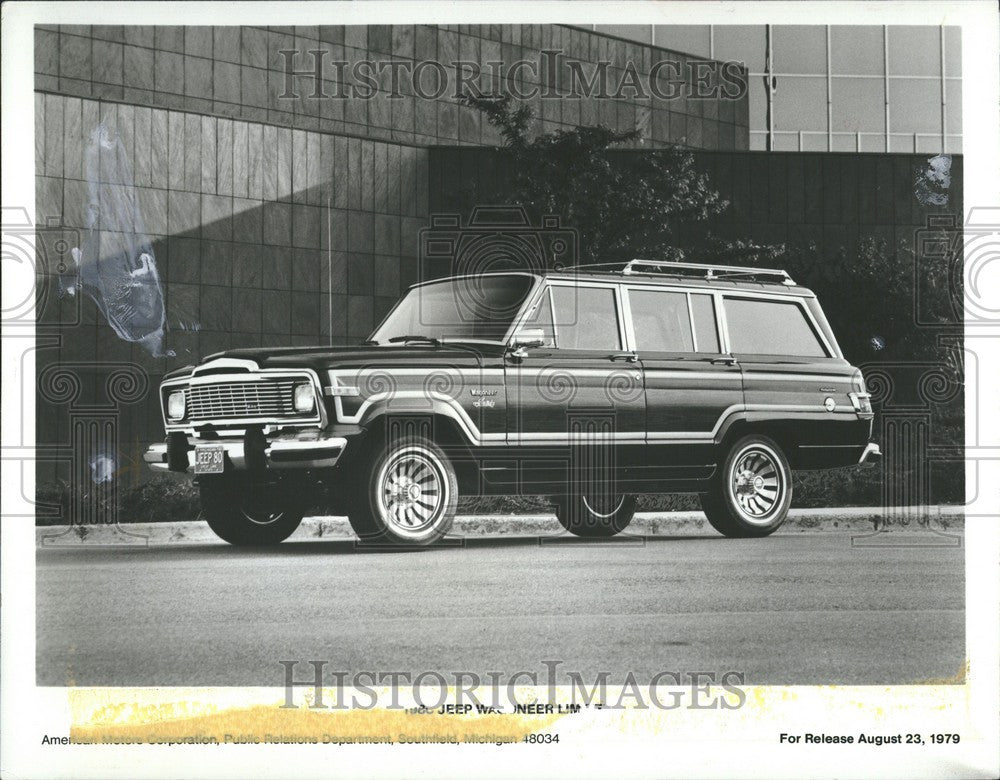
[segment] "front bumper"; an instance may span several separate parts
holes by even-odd
[[[172,433],[168,441],[151,445],[144,454],[144,461],[154,470],[194,473],[195,449],[199,445],[223,447],[226,455],[225,470],[248,471],[261,466],[267,469],[329,468],[335,466],[347,444],[347,438],[335,436],[325,436],[314,431],[307,434],[269,439],[251,437],[206,439]]]
[[[879,445],[870,441],[863,451],[858,464],[875,463],[880,461],[882,457],[882,453]]]

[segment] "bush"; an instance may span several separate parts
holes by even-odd
[[[793,472],[794,496],[793,507],[810,508],[849,506],[881,506],[881,468],[858,466],[845,469]],[[119,523],[197,520],[201,514],[198,490],[188,479],[157,476],[146,482],[118,490]],[[546,496],[503,496],[466,497],[459,500],[459,512],[463,514],[549,514],[552,510],[551,500]],[[71,491],[65,482],[39,484],[36,494],[37,502],[59,506],[61,511],[58,516],[39,513],[36,524],[40,526],[68,524]],[[964,490],[964,475],[961,462],[935,473],[935,501],[961,504]],[[640,496],[637,511],[698,511],[700,507],[697,496],[690,494],[660,494]],[[326,514],[327,510],[316,506],[311,513]]]
[[[188,479],[157,476],[144,482],[129,486],[118,485],[118,522],[123,523],[146,522],[170,522],[180,520],[196,520],[201,512],[198,489]],[[70,524],[71,486],[63,481],[38,484],[36,491],[36,502],[59,506],[59,515],[39,512],[35,524],[41,526]],[[86,500],[87,495],[81,495],[79,499]]]

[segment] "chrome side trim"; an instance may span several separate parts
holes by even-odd
[[[658,378],[684,379],[699,380],[709,380],[716,381],[721,379],[742,382],[742,376],[740,372],[736,370],[732,371],[726,371],[708,372],[704,371],[671,369],[652,368],[644,364],[644,372],[647,376],[651,374]]]
[[[779,381],[783,380],[820,381],[835,383],[845,383],[850,384],[853,376],[847,375],[838,375],[811,373],[801,373],[757,372],[752,369],[752,364],[742,363],[744,374],[747,380],[768,380]]]
[[[360,424],[369,408],[382,401],[407,399],[439,401],[443,406],[439,411],[456,421],[464,434],[473,445],[502,444],[507,443],[540,446],[564,445],[570,442],[603,444],[608,441],[608,436],[582,437],[565,432],[525,433],[482,433],[463,407],[452,396],[426,391],[398,391],[375,394],[365,399],[353,415],[345,415],[340,397],[333,397],[338,422],[350,424]],[[821,404],[805,405],[734,404],[724,410],[711,431],[673,432],[622,431],[612,434],[612,440],[623,443],[650,444],[681,443],[712,443],[728,417],[739,412],[777,412],[830,415]],[[852,409],[838,409],[831,414],[855,416]]]
[[[327,372],[331,379],[355,385],[360,384],[360,376],[378,372],[382,372],[402,376],[414,376],[444,373],[468,377],[478,377],[501,376],[505,374],[504,369],[445,366],[430,368],[404,368],[382,369],[367,367],[355,369],[334,369]],[[748,378],[771,381],[801,380],[806,381],[851,382],[851,376],[810,373],[789,373],[755,372],[751,369],[745,374]],[[679,378],[719,379],[727,377],[736,380],[741,379],[741,374],[737,372],[714,372],[654,367],[646,367],[644,371]],[[540,368],[517,368],[523,372],[543,373],[559,367],[559,360],[554,360],[551,365]],[[585,369],[592,374],[609,373],[612,369]],[[579,369],[574,369],[573,374],[581,373]]]

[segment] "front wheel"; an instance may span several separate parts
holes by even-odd
[[[276,481],[222,477],[202,478],[199,485],[203,515],[214,533],[228,543],[238,546],[262,546],[278,544],[290,536],[300,524],[306,508],[296,492]]]
[[[763,537],[773,533],[786,520],[792,497],[791,472],[786,457],[778,444],[768,437],[760,435],[748,435],[735,442],[729,451],[711,491],[701,496],[702,507],[710,524],[724,536],[736,538]]]
[[[589,498],[583,495],[558,497],[555,502],[556,516],[563,527],[572,534],[586,538],[609,538],[621,532],[631,523],[635,513],[636,501],[634,496],[621,494],[599,498]]]
[[[458,487],[455,471],[448,458],[438,446],[424,436],[410,436],[386,446],[376,453],[360,476],[350,498],[349,521],[362,541],[424,547],[437,542],[447,534],[452,525],[457,505]]]

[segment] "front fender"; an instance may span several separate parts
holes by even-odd
[[[456,432],[461,441],[470,447],[481,446],[485,443],[484,436],[465,410],[454,398],[416,391],[411,395],[404,391],[389,398],[368,398],[355,414],[355,418],[362,427],[370,433],[379,430],[387,430],[395,419],[425,419],[432,425],[430,438],[439,438],[432,435],[435,421],[444,419],[449,421],[451,429]],[[504,438],[501,434],[499,440],[501,444]]]

